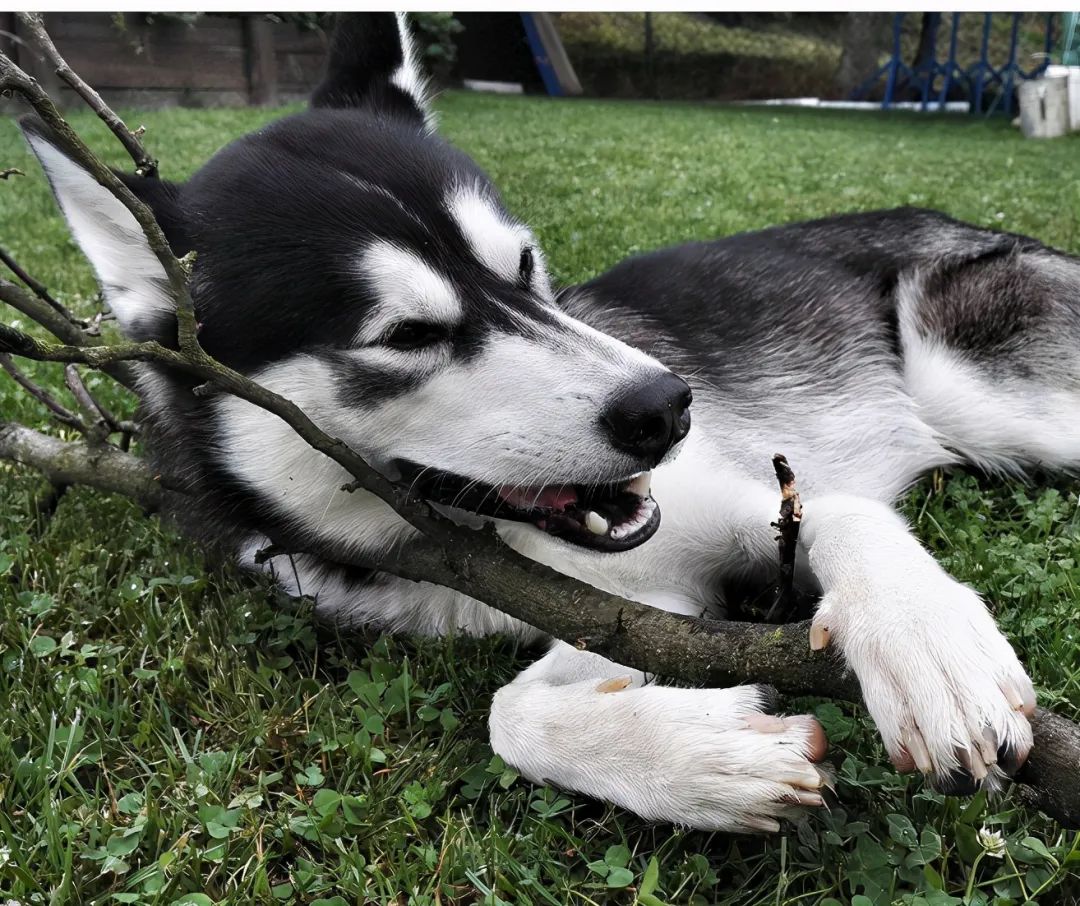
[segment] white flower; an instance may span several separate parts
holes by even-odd
[[[7,864],[10,860],[11,853],[10,848],[6,846],[2,846],[0,849],[0,866]]]
[[[987,855],[991,857],[1000,859],[1004,857],[1006,847],[1005,840],[1000,831],[990,831],[984,826],[978,831],[977,840]]]

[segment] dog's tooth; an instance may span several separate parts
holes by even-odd
[[[585,526],[590,532],[596,535],[606,535],[609,529],[609,524],[606,519],[594,511],[589,511],[586,516],[585,521]]]
[[[651,471],[642,473],[627,484],[626,490],[641,497],[649,498],[651,491]]]

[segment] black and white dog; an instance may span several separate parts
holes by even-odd
[[[289,398],[385,473],[416,481],[428,497],[465,518],[494,518],[500,534],[519,551],[602,588],[685,615],[711,612],[727,579],[768,581],[775,566],[773,452],[781,449],[797,466],[805,506],[800,557],[801,581],[823,594],[813,635],[838,647],[861,682],[867,705],[897,766],[924,771],[945,791],[995,785],[1023,761],[1032,743],[1033,685],[976,593],[948,576],[916,541],[889,503],[933,467],[964,463],[1004,472],[1080,465],[1080,262],[1028,238],[978,229],[933,212],[910,209],[844,216],[676,248],[632,259],[587,284],[555,294],[534,236],[506,210],[484,172],[437,136],[404,28],[389,15],[347,18],[333,40],[328,76],[308,109],[229,144],[184,185],[133,179],[129,183],[151,204],[177,253],[198,250],[192,285],[204,346],[214,355]],[[759,688],[687,689],[649,685],[641,674],[559,642],[493,699],[491,746],[524,775],[619,804],[645,817],[705,828],[773,830],[792,804],[820,805],[822,732],[812,717],[769,717]],[[341,491],[348,477],[272,415],[227,395],[199,396],[183,376],[147,367],[140,386],[163,460],[183,478],[245,564],[271,539],[293,549],[373,556],[410,537],[412,530],[376,498]],[[176,334],[162,272],[129,213],[32,125],[26,133],[125,333],[170,342]],[[460,594],[301,555],[276,570],[283,588],[315,596],[317,611],[329,619],[419,633],[512,633],[539,642],[538,633]]]

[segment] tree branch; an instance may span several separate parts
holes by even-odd
[[[0,91],[10,90],[24,98],[43,121],[63,150],[130,211],[142,230],[152,251],[162,266],[167,278],[170,292],[176,304],[179,332],[180,336],[194,335],[196,328],[193,308],[187,286],[188,267],[175,257],[162,231],[149,208],[139,200],[109,168],[99,160],[60,114],[52,100],[36,81],[28,75],[5,54],[0,51]],[[108,109],[103,104],[94,110],[107,122]]]
[[[89,429],[76,414],[67,409],[46,390],[35,383],[12,362],[11,355],[0,353],[0,368],[15,380],[22,388],[46,407],[56,419],[62,423],[74,428],[84,434],[88,433]]]
[[[64,343],[74,346],[94,346],[103,344],[102,337],[85,332],[46,303],[13,282],[0,278],[0,300],[32,320]],[[135,374],[126,362],[106,363],[101,369],[127,388],[135,390]]]
[[[131,437],[140,432],[137,423],[119,420],[98,400],[90,393],[75,365],[69,363],[64,370],[65,383],[85,415],[89,417],[93,424],[92,429],[101,441],[111,433],[121,433],[125,439],[122,449],[126,449]]]
[[[59,314],[81,330],[89,329],[90,323],[78,318],[68,309],[50,294],[46,287],[26,272],[10,254],[4,248],[0,247],[0,260],[40,299],[51,307]]]
[[[149,512],[160,511],[169,499],[179,499],[179,495],[164,488],[159,478],[152,473],[146,462],[109,444],[101,443],[91,444],[84,441],[67,442],[11,422],[0,421],[0,458],[36,469],[55,486],[77,484],[112,493],[118,493],[133,499]]]
[[[130,155],[136,166],[136,173],[141,176],[151,177],[156,175],[158,164],[143,147],[135,131],[130,130],[117,114],[111,110],[98,93],[73,71],[59,52],[45,28],[42,17],[35,13],[16,13],[20,24],[28,31],[33,40],[56,70],[56,74],[74,90],[98,115],[107,125]]]

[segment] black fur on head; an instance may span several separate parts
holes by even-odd
[[[413,68],[405,21],[393,14],[338,15],[326,77],[313,96],[311,108],[231,142],[184,184],[117,172],[129,189],[152,209],[175,254],[197,251],[191,289],[201,327],[200,340],[209,352],[236,369],[250,370],[299,348],[340,345],[353,336],[367,297],[358,257],[365,246],[378,239],[412,250],[440,268],[450,268],[474,285],[482,285],[489,277],[475,260],[457,224],[446,209],[448,193],[459,187],[478,191],[500,209],[497,192],[475,162],[423,128],[426,112],[422,104],[420,76]],[[130,319],[117,315],[129,336],[171,343],[176,323],[167,309],[147,309]],[[63,148],[35,117],[21,124],[41,156],[41,138],[63,154]],[[43,160],[63,207],[65,192],[57,183],[57,166]],[[100,188],[90,183],[83,190],[91,207],[109,202],[92,196]],[[94,262],[109,298],[109,280]]]

